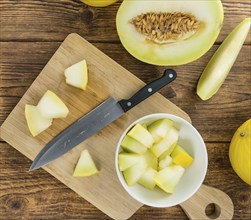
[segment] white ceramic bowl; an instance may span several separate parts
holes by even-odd
[[[154,207],[170,207],[181,203],[188,199],[198,190],[202,183],[205,177],[207,169],[208,161],[207,152],[205,144],[201,136],[197,130],[189,123],[183,119],[177,116],[169,114],[159,113],[145,116],[139,119],[134,122],[125,130],[120,139],[117,145],[115,157],[115,163],[117,175],[122,185],[127,192],[136,200],[146,205]],[[186,168],[185,172],[177,186],[176,191],[172,194],[168,194],[163,191],[157,187],[152,191],[138,184],[132,186],[128,186],[125,181],[122,172],[118,168],[118,155],[122,150],[120,145],[124,137],[131,128],[137,123],[145,123],[148,125],[152,122],[162,118],[167,118],[173,120],[175,126],[179,131],[179,140],[178,142],[194,159],[193,163],[187,168]]]

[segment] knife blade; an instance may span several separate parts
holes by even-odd
[[[117,102],[113,97],[109,98],[94,109],[76,121],[60,133],[49,142],[39,153],[34,160],[29,170],[30,171],[37,169],[43,166],[48,164],[63,155],[76,146],[103,128],[117,119],[126,112],[156,92],[163,87],[171,82],[175,79],[177,75],[175,71],[171,69],[166,69],[162,77],[153,81],[145,86],[137,92],[129,99],[123,99]]]

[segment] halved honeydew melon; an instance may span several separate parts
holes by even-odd
[[[34,137],[49,127],[52,123],[53,118],[47,118],[42,115],[36,106],[26,104],[25,107],[25,116],[29,130]]]
[[[140,154],[145,153],[147,149],[148,148],[144,146],[144,145],[133,138],[129,137],[131,136],[126,135],[121,143],[121,147],[124,148],[122,149],[128,152]]]
[[[116,25],[118,34],[121,42],[128,52],[136,58],[144,62],[157,65],[181,65],[196,60],[209,50],[215,41],[219,33],[222,26],[224,16],[222,4],[220,0],[209,1],[185,0],[154,0],[124,0],[119,8],[116,19]],[[160,22],[164,24],[160,29]]]
[[[138,181],[139,184],[151,190],[153,190],[156,184],[154,180],[154,178],[157,172],[156,170],[150,167],[144,172],[144,173]]]

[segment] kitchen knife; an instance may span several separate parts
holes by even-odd
[[[106,126],[114,121],[126,112],[135,106],[139,103],[147,98],[172,81],[176,78],[176,72],[171,69],[165,69],[163,76],[146,85],[136,93],[129,99],[123,99],[118,102],[112,97],[109,98],[90,112],[83,116],[64,130],[49,142],[39,153],[36,157],[31,166],[29,171],[37,169],[45,165],[58,158],[94,134]]]

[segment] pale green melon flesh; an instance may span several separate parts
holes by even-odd
[[[146,152],[147,148],[147,147],[144,146],[144,145],[133,138],[129,137],[131,136],[126,135],[121,143],[121,146],[125,151],[135,153],[141,154]]]
[[[136,124],[128,133],[127,135],[141,143],[148,148],[151,147],[154,142],[154,140],[153,138],[146,128],[145,128],[141,125],[140,124]]]
[[[174,192],[176,187],[184,173],[185,169],[182,167],[178,165],[173,165],[165,168],[160,171],[155,175],[154,180],[156,184],[157,185],[163,190],[168,193],[172,193]]]
[[[201,76],[197,86],[197,93],[199,97],[203,100],[207,100],[213,96],[219,89],[225,80],[238,55],[247,36],[249,31],[251,22],[251,18],[246,18],[238,25],[236,27],[228,36],[223,42],[211,59],[207,65]]]
[[[139,160],[143,160],[143,157],[138,154],[130,153],[121,152],[118,156],[118,160],[119,170],[122,171],[126,170],[127,169],[135,164],[139,162]]]
[[[131,55],[144,62],[157,65],[181,65],[196,60],[209,50],[215,41],[220,31],[224,17],[222,4],[220,0],[208,1],[200,1],[194,0],[189,1],[181,0],[177,1],[167,0],[163,1],[157,0],[153,1],[149,0],[124,0],[119,8],[116,19],[116,26],[119,37],[123,45]],[[139,15],[147,12],[153,12],[157,13],[164,12],[180,12],[194,15],[201,24],[199,29],[190,37],[184,40],[180,40],[172,43],[162,44],[154,43],[148,40],[144,35],[140,33],[130,21],[130,20]]]
[[[148,126],[148,130],[151,134],[153,137],[155,142],[161,141],[159,140],[165,137],[165,136],[173,125],[173,121],[172,121],[169,119],[163,118],[165,119],[160,119],[154,122]]]
[[[153,153],[156,157],[158,157],[166,151],[170,151],[171,154],[171,152],[177,143],[179,134],[178,133],[177,128],[176,130],[173,126],[166,135],[165,137],[155,144],[150,148]]]
[[[159,170],[160,170],[172,164],[172,157],[168,156],[170,155],[165,155],[167,156],[163,159],[159,161]]]
[[[90,176],[95,174],[98,173],[98,170],[88,150],[83,150],[81,153],[80,157],[74,171],[73,176],[77,177],[86,176]]]
[[[157,172],[156,170],[150,167],[144,172],[144,174],[142,176],[138,181],[138,183],[147,188],[151,190],[153,190],[156,184],[155,183],[154,178]]]

